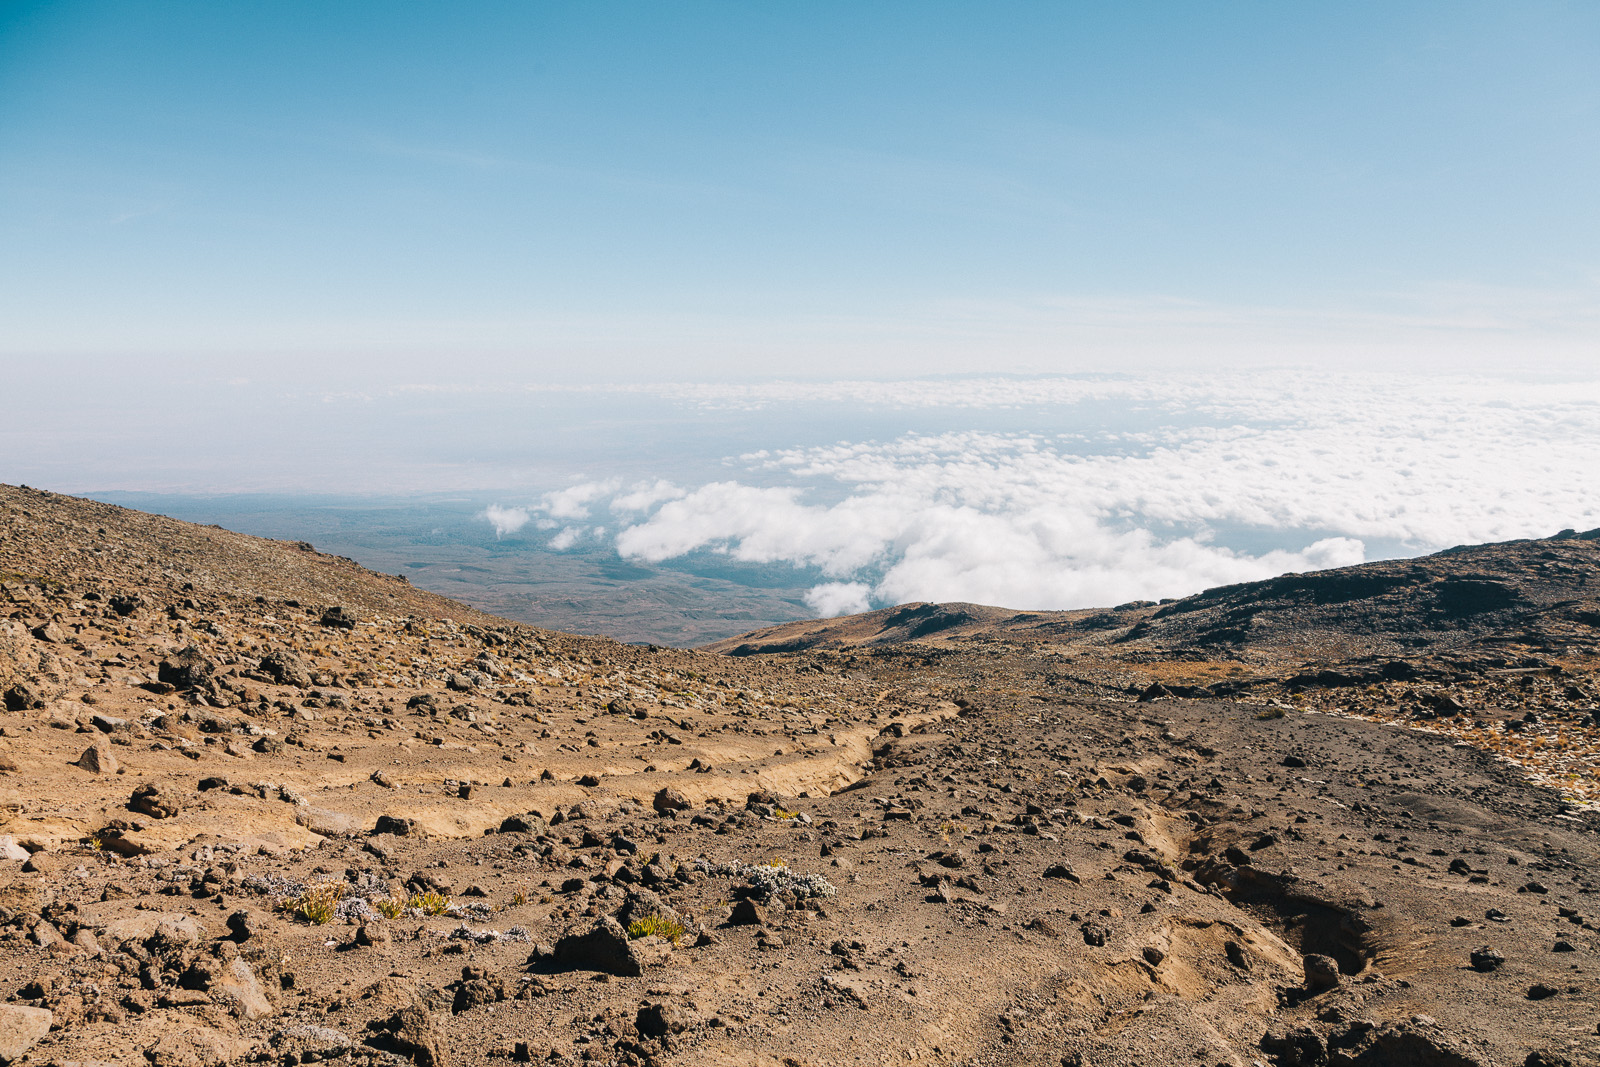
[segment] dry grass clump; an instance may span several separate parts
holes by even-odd
[[[297,897],[286,902],[285,908],[293,914],[313,924],[320,925],[328,923],[335,917],[340,902],[345,896],[348,886],[343,881],[326,881],[308,887]]]
[[[648,936],[661,937],[676,945],[686,932],[681,921],[654,914],[636,920],[629,925],[627,932],[630,939],[637,939]]]
[[[433,891],[414,893],[407,903],[408,907],[419,911],[426,915],[435,916],[443,914],[450,906],[450,899],[443,894]]]
[[[408,908],[408,902],[404,899],[390,896],[373,901],[374,908],[387,919],[398,919],[404,916]]]

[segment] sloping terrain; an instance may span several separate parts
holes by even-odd
[[[1349,659],[1489,648],[1513,644],[1549,651],[1595,652],[1600,616],[1600,529],[1581,533],[1568,530],[1552,538],[1460,547],[1417,559],[1385,561],[1216,588],[1180,600],[1133,603],[1106,610],[1018,612],[970,604],[910,604],[843,618],[786,623],[705,646],[736,655],[896,644],[911,641],[950,641],[1005,638],[1064,646],[1126,646],[1132,650],[1251,650]]]
[[[315,551],[9,486],[0,497],[0,1062],[186,1065],[256,1062],[449,1065],[500,1062],[635,1064],[1543,1064],[1596,1062],[1596,830],[1579,781],[1529,778],[1592,749],[1592,627],[1559,589],[1477,559],[1457,578],[1515,585],[1519,599],[1436,590],[1465,554],[1419,587],[1424,628],[1407,630],[1400,587],[1335,604],[1293,587],[1260,598],[1257,643],[1206,643],[1251,594],[1219,590],[1193,611],[1153,605],[1061,615],[921,604],[834,623],[838,648],[741,655],[621,645],[504,623]],[[1308,648],[1296,620],[1368,619],[1384,634],[1442,633],[1433,644],[1380,644],[1344,660]],[[1532,569],[1587,571],[1596,542],[1571,539],[1515,549]],[[1499,606],[1449,616],[1462,599]],[[1520,764],[1495,753],[1515,740]]]

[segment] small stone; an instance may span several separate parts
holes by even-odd
[[[179,813],[179,805],[175,798],[163,793],[160,786],[155,783],[148,782],[139,786],[132,792],[128,805],[129,809],[159,819],[175,816]]]
[[[728,921],[729,925],[765,925],[766,921],[765,910],[751,899],[746,898],[737,902],[733,907],[732,912]]]
[[[1145,946],[1141,951],[1141,955],[1150,966],[1155,967],[1159,966],[1164,960],[1166,956],[1165,951],[1156,946]]]
[[[259,670],[279,684],[296,688],[310,688],[312,684],[312,677],[309,667],[296,654],[286,651],[275,651],[262,658],[259,663]]]
[[[1471,966],[1476,970],[1485,973],[1494,971],[1505,962],[1505,957],[1491,947],[1484,946],[1472,951],[1469,958]]]
[[[40,921],[32,928],[31,937],[34,942],[42,948],[47,948],[59,943],[63,943],[64,939],[58,929],[51,923],[47,921]]]
[[[1090,920],[1083,923],[1079,929],[1086,945],[1093,947],[1104,947],[1110,938],[1112,931],[1109,924],[1096,920]]]
[[[119,765],[113,753],[109,742],[102,736],[96,739],[80,756],[75,765],[94,774],[114,775],[119,771]]]
[[[1226,956],[1229,962],[1238,969],[1247,971],[1251,969],[1251,962],[1242,945],[1235,941],[1231,940],[1225,942],[1224,948]]]
[[[688,797],[680,791],[669,787],[664,787],[657,792],[651,803],[657,814],[666,815],[690,809],[692,805]]]
[[[191,645],[169,658],[161,661],[158,667],[158,680],[181,690],[202,687],[212,681],[215,667],[197,646]]]
[[[388,946],[391,942],[390,934],[385,927],[364,923],[357,928],[354,938],[355,944],[359,946],[380,948]]]
[[[1315,994],[1337,988],[1341,982],[1341,973],[1335,960],[1325,955],[1309,954],[1303,958],[1303,971],[1306,988]]]
[[[1526,997],[1531,1000],[1541,1000],[1556,996],[1560,992],[1556,987],[1543,983],[1536,983],[1527,990]]]
[[[51,620],[40,626],[33,628],[30,632],[36,639],[49,643],[61,644],[69,640],[69,636],[65,630],[53,620]]]

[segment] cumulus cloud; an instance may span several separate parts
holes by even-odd
[[[540,503],[540,510],[557,519],[583,519],[589,516],[592,504],[617,492],[621,483],[615,479],[601,481],[587,481],[545,494]]]
[[[600,482],[565,490],[570,499],[597,501],[612,493],[614,512],[635,517],[614,538],[621,555],[655,562],[705,549],[745,561],[815,568],[834,581],[814,588],[806,601],[819,615],[909,600],[963,600],[1025,608],[1063,608],[1183,595],[1208,586],[1363,561],[1374,539],[1394,551],[1425,551],[1460,543],[1546,535],[1564,527],[1600,525],[1600,485],[1589,476],[1593,456],[1600,455],[1600,383],[1519,384],[1493,380],[1300,375],[1273,379],[992,382],[988,401],[1044,395],[1117,401],[1135,415],[1128,430],[1087,435],[966,431],[751,453],[743,476],[688,488],[659,481],[624,495]]]
[[[573,546],[582,538],[584,531],[581,527],[567,526],[557,533],[548,543],[548,547],[554,551],[565,551]]]
[[[855,582],[847,583],[836,582],[817,585],[804,594],[804,601],[820,618],[861,613],[871,609],[870,598],[871,588],[864,583]]]
[[[499,505],[490,505],[478,516],[490,523],[494,529],[497,539],[517,532],[529,522],[532,516],[526,508],[514,507],[503,507]]]

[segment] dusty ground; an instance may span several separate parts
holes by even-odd
[[[0,1061],[116,1064],[572,1062],[690,1064],[1539,1064],[1600,1062],[1596,993],[1596,816],[1587,809],[1592,683],[1581,607],[1536,627],[1479,611],[1453,621],[1428,607],[1424,642],[1394,642],[1403,606],[1341,602],[1366,652],[1273,644],[1272,620],[1294,592],[1258,590],[1260,642],[1205,642],[1204,612],[1239,614],[1247,589],[1159,617],[1157,604],[1052,619],[928,605],[919,616],[836,623],[834,647],[746,656],[635,647],[510,625],[310,550],[28,490],[0,487],[0,849],[0,995]],[[1568,539],[1547,550],[1584,574],[1597,543]],[[1413,584],[1418,605],[1438,601],[1440,577]],[[1519,610],[1558,617],[1554,591]]]

